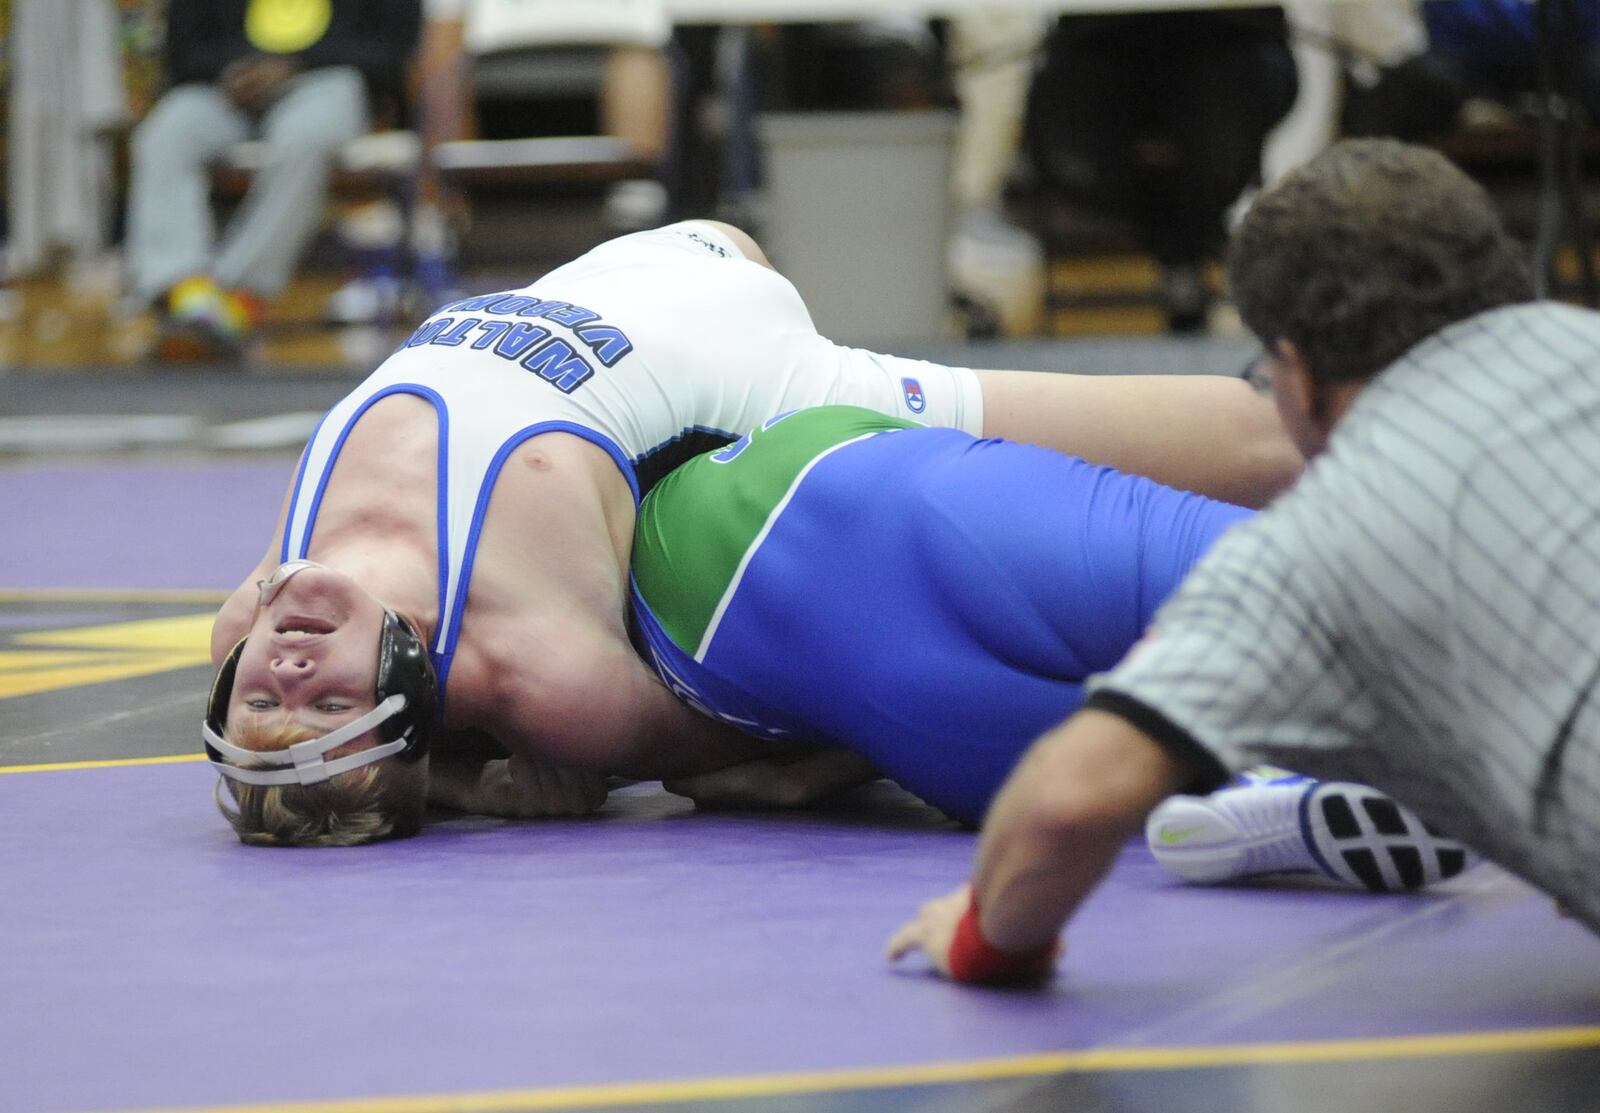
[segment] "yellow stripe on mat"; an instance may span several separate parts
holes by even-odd
[[[958,1083],[1094,1071],[1162,1070],[1270,1064],[1310,1063],[1574,1049],[1600,1046],[1600,1027],[1571,1027],[1408,1037],[1162,1048],[1096,1049],[981,1060],[827,1072],[760,1075],[673,1081],[312,1102],[281,1102],[185,1108],[180,1113],[447,1113],[465,1108],[491,1113],[767,1097],[824,1092]]]
[[[92,769],[196,762],[205,760],[205,754],[193,754],[137,758],[72,761],[11,766],[0,766],[0,774],[27,773],[85,769]]]
[[[26,632],[12,638],[12,647],[0,651],[0,698],[17,697],[151,675],[210,663],[210,633],[214,617],[204,613]]]
[[[161,603],[213,603],[220,606],[231,594],[226,590],[194,589],[30,588],[0,590],[0,603],[29,603],[52,602],[66,603],[89,602]]]

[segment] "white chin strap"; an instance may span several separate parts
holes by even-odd
[[[323,568],[327,566],[304,558],[281,563],[268,578],[258,581],[257,586],[259,594],[258,607],[267,607],[291,578],[298,573],[310,568]]]
[[[408,739],[404,737],[328,762],[323,755],[380,725],[406,708],[406,696],[398,694],[388,697],[367,713],[324,736],[295,743],[282,750],[266,751],[247,750],[229,742],[207,724],[203,724],[203,736],[226,760],[209,759],[222,775],[239,782],[257,785],[317,784],[343,773],[383,759],[404,749]],[[292,767],[276,769],[241,768],[243,764]]]

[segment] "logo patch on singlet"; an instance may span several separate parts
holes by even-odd
[[[683,229],[681,234],[707,251],[724,258],[732,258],[732,252],[709,238],[691,230]]]
[[[925,410],[926,399],[919,381],[914,378],[907,377],[900,379],[907,407],[912,413],[920,414]]]

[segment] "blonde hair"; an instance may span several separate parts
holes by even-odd
[[[341,774],[319,784],[264,786],[246,784],[222,777],[235,806],[231,808],[222,796],[220,783],[215,794],[217,806],[244,844],[259,846],[297,846],[320,847],[350,846],[413,835],[420,829],[427,796],[427,757],[415,763],[400,763],[388,759]],[[225,734],[236,745],[257,751],[279,750],[317,735],[297,724],[266,725],[249,722]]]

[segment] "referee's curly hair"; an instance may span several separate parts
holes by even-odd
[[[1267,348],[1287,339],[1299,350],[1312,377],[1326,383],[1366,381],[1391,364],[1416,344],[1449,325],[1492,308],[1533,299],[1532,280],[1523,247],[1509,235],[1486,191],[1438,152],[1386,138],[1340,141],[1263,192],[1249,209],[1232,239],[1228,261],[1228,284],[1245,324]]]

